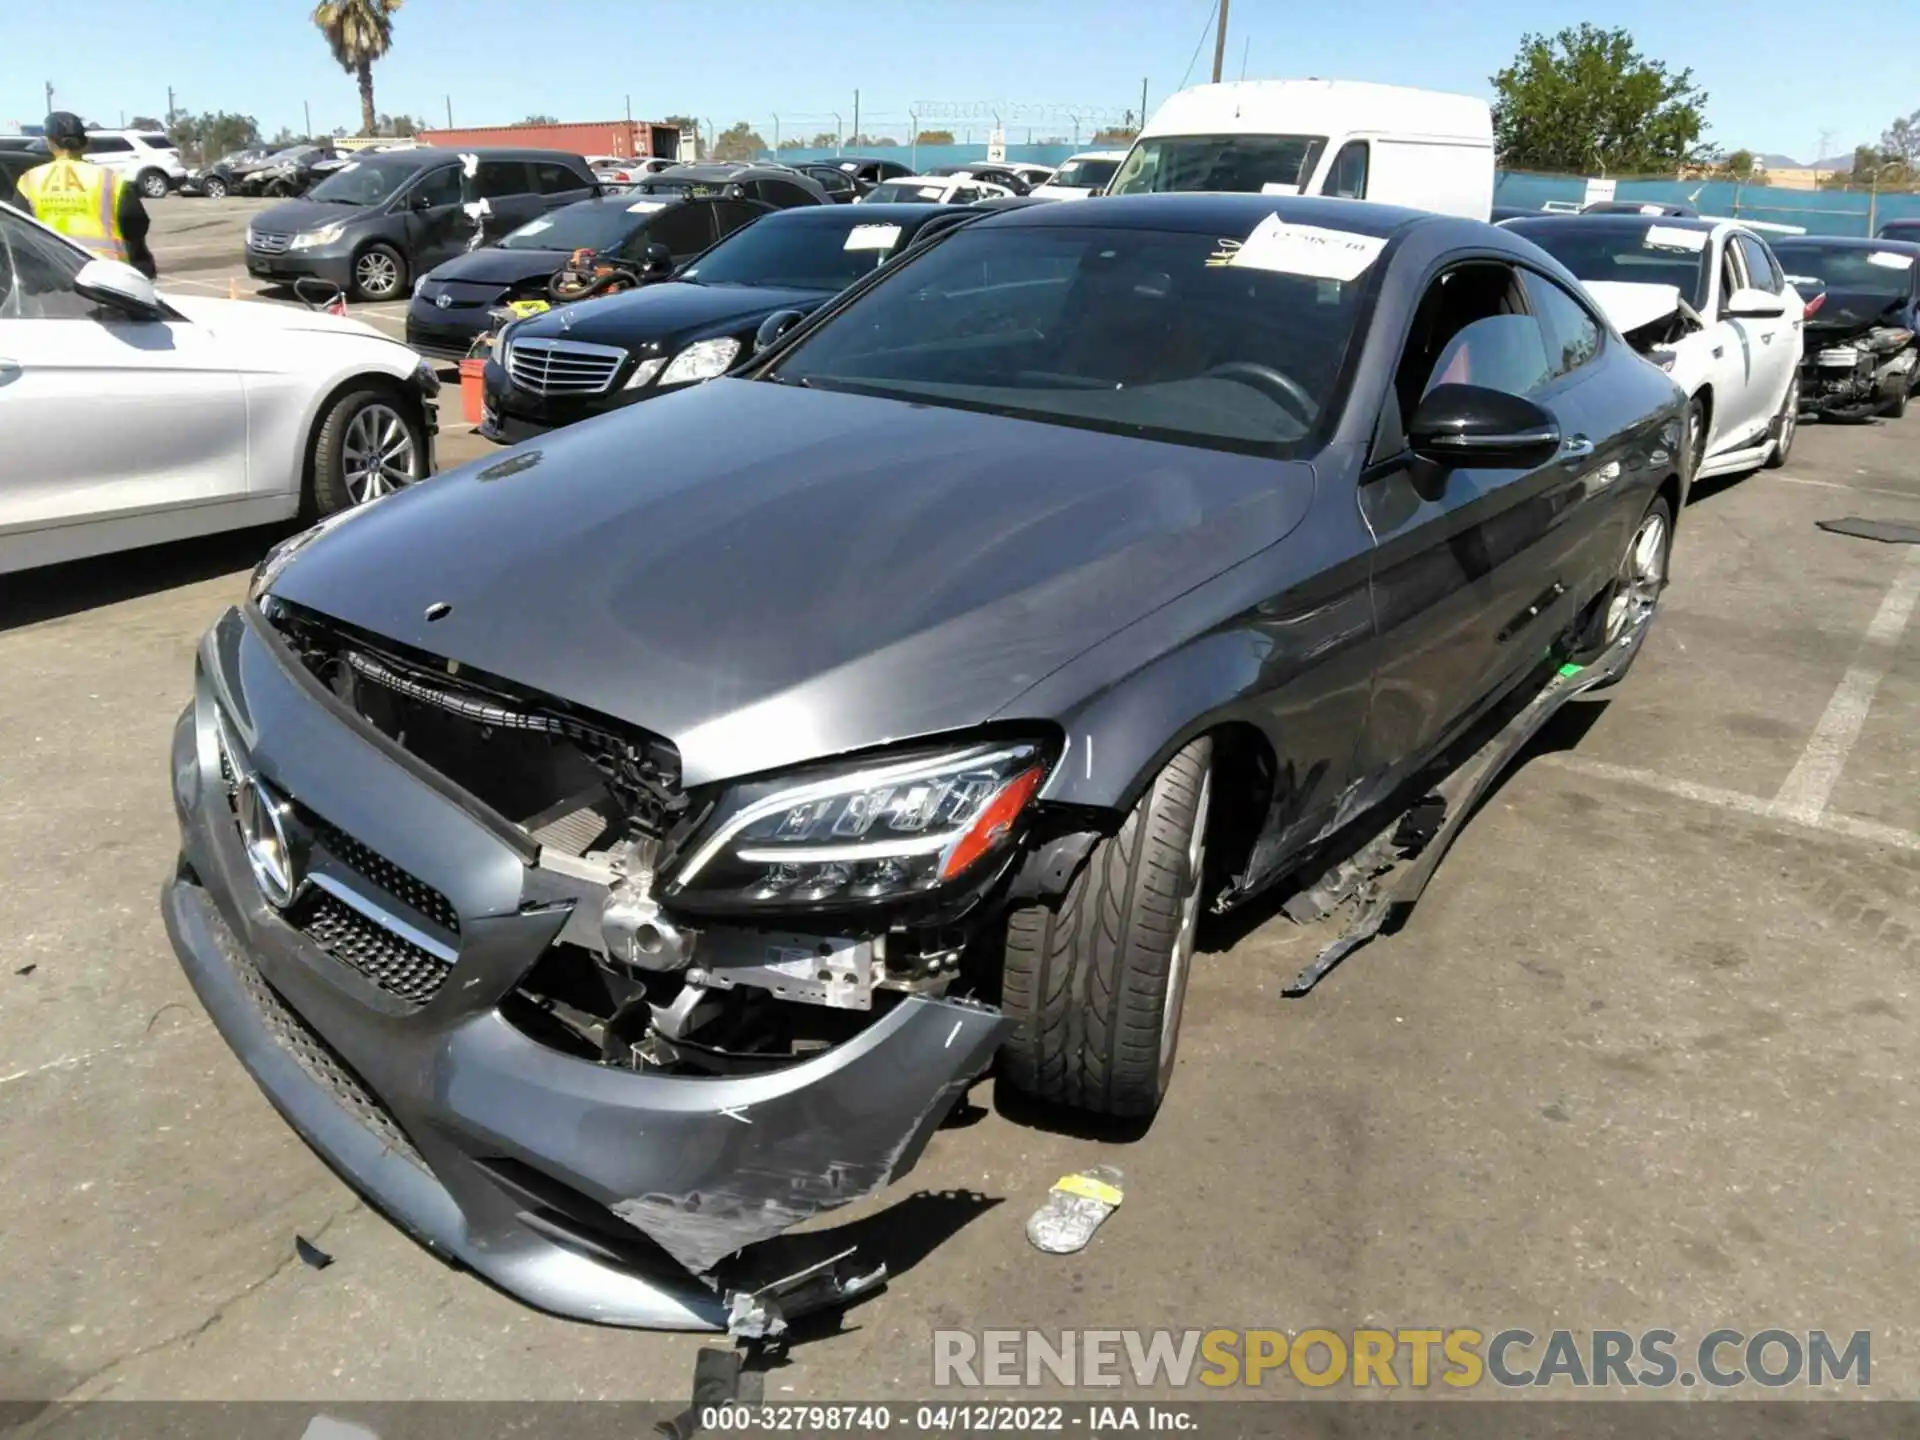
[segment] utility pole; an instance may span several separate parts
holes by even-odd
[[[44,85],[45,93],[46,113],[51,114],[53,109],[54,97],[54,88],[52,82],[48,81]]]
[[[447,120],[447,125],[450,131],[453,127],[453,113],[451,107],[451,103],[450,94],[444,96]]]
[[[836,156],[844,155],[844,130],[840,114],[836,112],[828,112],[833,113],[836,123]]]
[[[860,92],[856,87],[853,97],[853,141],[857,146],[860,142]]]
[[[773,146],[775,159],[778,159],[780,152],[781,126],[780,118],[775,111],[772,116],[773,120],[774,140]]]
[[[1242,65],[1240,69],[1239,79],[1244,81],[1246,73],[1248,54],[1250,50],[1250,35],[1243,40],[1243,54]]]
[[[1217,83],[1221,82],[1225,51],[1228,20],[1229,0],[1219,0],[1218,11],[1218,22],[1212,70],[1212,82]]]
[[[310,101],[303,101],[303,108],[304,126],[303,135],[310,140],[312,136],[312,129],[310,107]]]
[[[1148,78],[1143,76],[1140,107],[1138,114],[1138,125],[1140,129],[1144,130],[1147,116]]]
[[[631,108],[631,98],[629,94],[624,97],[626,128],[625,132],[626,148],[638,155],[640,147],[635,144]]]
[[[919,117],[913,112],[909,110],[910,130],[910,156],[909,167],[917,173],[917,149],[919,137]]]
[[[173,87],[167,86],[167,100],[166,123],[171,126],[175,111],[175,93]]]

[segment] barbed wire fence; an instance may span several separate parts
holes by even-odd
[[[945,132],[958,145],[988,144],[997,130],[1006,144],[1082,144],[1105,132],[1137,128],[1142,120],[1136,107],[1085,103],[929,99],[912,101],[906,109],[855,110],[851,104],[840,110],[778,110],[745,122],[767,150],[843,148],[857,144],[866,148],[913,147],[921,134]],[[703,124],[711,132],[712,120]]]

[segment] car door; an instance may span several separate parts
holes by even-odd
[[[247,492],[247,413],[243,384],[215,336],[183,319],[134,320],[94,304],[75,292],[72,281],[89,257],[18,216],[0,211],[0,465],[0,540],[26,531],[244,498]]]
[[[1709,332],[1709,381],[1714,395],[1705,452],[1707,456],[1745,446],[1754,430],[1770,416],[1763,397],[1761,346],[1758,333],[1761,326],[1775,323],[1736,319],[1726,313],[1729,297],[1748,284],[1735,235],[1727,234],[1716,243],[1707,307],[1704,313]]]
[[[534,190],[538,198],[540,209],[548,211],[594,197],[599,184],[580,175],[562,161],[529,161]]]
[[[1524,276],[1509,262],[1471,258],[1445,267],[1428,282],[1404,346],[1359,504],[1377,543],[1372,588],[1380,655],[1355,775],[1371,790],[1398,783],[1543,658],[1555,628],[1565,625],[1575,573],[1584,564],[1562,524],[1584,481],[1587,464],[1578,391],[1589,377],[1585,361],[1569,366],[1551,360],[1540,320],[1530,312]],[[1406,448],[1404,425],[1428,391],[1447,383],[1473,384],[1525,396],[1552,412],[1573,445],[1535,467],[1439,467],[1414,459]]]
[[[667,246],[675,267],[695,257],[709,247],[716,238],[715,209],[718,204],[737,203],[694,200],[665,206],[647,220],[622,247],[623,257],[637,261],[643,259],[648,245],[655,244]]]
[[[466,251],[473,229],[462,205],[462,167],[455,162],[422,172],[395,204],[406,213],[406,227],[413,272],[418,276]]]
[[[481,245],[492,245],[515,229],[537,217],[548,208],[547,197],[536,192],[531,167],[523,160],[481,159],[472,188],[472,199],[485,199],[488,208],[482,222]]]
[[[108,135],[88,135],[83,157],[91,163],[114,172],[125,179],[132,180],[137,158],[131,143],[125,137]]]
[[[1801,347],[1798,341],[1801,322],[1800,307],[1789,305],[1785,278],[1770,251],[1758,237],[1742,233],[1735,237],[1749,287],[1779,298],[1784,309],[1780,316],[1749,321],[1761,345],[1757,353],[1756,376],[1764,382],[1755,387],[1759,419],[1769,421],[1778,413],[1791,382],[1797,372]]]

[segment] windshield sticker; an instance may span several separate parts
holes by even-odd
[[[1653,225],[1648,228],[1643,243],[1648,248],[1669,249],[1697,253],[1704,251],[1710,238],[1708,232],[1671,226]]]
[[[1276,214],[1263,221],[1243,242],[1225,241],[1206,263],[1259,269],[1323,280],[1352,281],[1367,269],[1385,246],[1384,238],[1311,226],[1286,224]]]
[[[1913,256],[1893,252],[1872,252],[1867,257],[1868,263],[1888,269],[1904,270],[1912,268]]]
[[[901,233],[901,227],[896,224],[863,224],[854,226],[847,236],[842,249],[849,251],[875,250],[890,251],[898,241]]]
[[[1818,286],[1824,283],[1818,276],[1788,274],[1784,278],[1787,283],[1797,286],[1803,285]]]
[[[1646,216],[1658,216],[1665,213],[1661,206],[1652,204],[1644,204],[1640,207],[1639,214]]]
[[[627,213],[636,214],[651,213],[666,208],[666,202],[655,200],[641,200],[633,203],[626,207]]]
[[[1267,195],[1299,195],[1301,191],[1299,184],[1290,184],[1282,182],[1267,182],[1262,184],[1260,193]]]
[[[925,199],[940,199],[945,195],[946,191],[944,187],[934,186],[923,186],[918,189],[918,197]]]
[[[522,227],[515,233],[522,236],[537,234],[552,228],[553,224],[551,220],[542,219],[530,222]]]

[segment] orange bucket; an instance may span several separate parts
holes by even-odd
[[[460,386],[464,416],[467,423],[476,426],[482,424],[484,404],[484,376],[486,361],[484,357],[462,359],[459,364]]]

